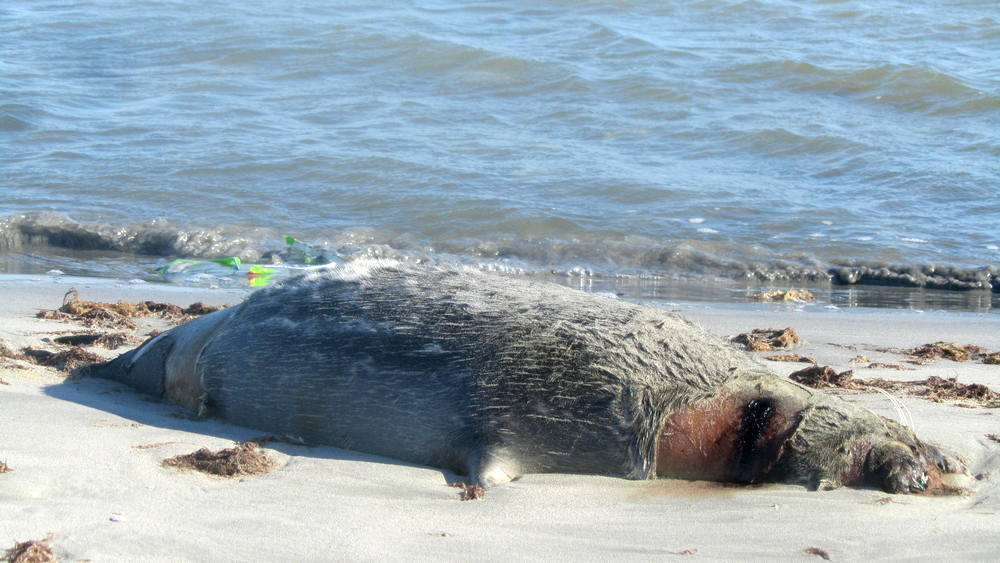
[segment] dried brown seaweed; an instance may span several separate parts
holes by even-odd
[[[974,345],[962,345],[950,342],[938,342],[927,344],[908,350],[897,351],[908,356],[910,363],[922,365],[930,363],[942,358],[958,362],[964,362],[972,360],[979,360],[987,364],[1000,364],[1000,352],[989,352],[984,348]]]
[[[863,390],[867,388],[876,388],[891,392],[914,396],[937,402],[962,401],[970,401],[979,406],[991,408],[1000,407],[1000,394],[981,384],[974,383],[968,384],[959,383],[956,378],[944,378],[933,376],[921,381],[892,381],[879,378],[862,379],[854,377],[854,371],[839,372],[828,366],[812,366],[789,375],[790,379],[808,386],[818,388],[836,388],[854,390]]]
[[[825,560],[831,560],[831,558],[827,551],[817,547],[809,547],[802,551],[807,554],[815,555]]]
[[[768,356],[763,356],[763,359],[771,361],[782,362],[794,362],[811,363],[815,364],[816,360],[813,358],[793,353],[789,353],[785,354]]]
[[[124,345],[136,343],[140,341],[140,339],[124,332],[116,332],[112,333],[92,333],[74,334],[65,336],[57,337],[52,340],[59,344],[78,346],[100,346],[109,349],[116,349]]]
[[[878,362],[872,362],[866,368],[873,369],[888,369],[900,371],[913,371],[914,368],[907,367],[899,364],[895,364]]]
[[[449,483],[449,486],[461,488],[460,497],[460,501],[479,500],[485,498],[486,492],[484,488],[478,484],[472,485],[462,482]]]
[[[68,349],[57,352],[52,352],[47,350],[27,348],[23,350],[24,354],[28,357],[28,361],[44,366],[53,367],[59,370],[69,372],[79,367],[93,363],[103,361],[101,357],[78,346],[75,346]]]
[[[0,343],[0,357],[15,360],[21,361],[32,362],[31,358],[24,354],[15,352],[6,346]]]
[[[932,359],[943,358],[959,362],[964,362],[972,359],[973,355],[978,353],[982,354],[982,349],[976,346],[966,345],[965,346],[947,342],[936,342],[931,344],[927,344],[917,347],[905,352],[906,354],[919,359]]]
[[[14,547],[8,550],[5,554],[3,561],[6,563],[53,563],[59,561],[52,549],[46,544],[52,540],[51,534],[42,540],[30,540],[23,542],[16,542]]]
[[[807,368],[791,373],[789,378],[797,382],[811,387],[818,388],[836,387],[843,388],[855,388],[852,380],[853,376],[853,371],[848,370],[840,373],[828,366],[813,365]]]
[[[816,298],[810,291],[803,289],[794,289],[782,290],[776,289],[762,292],[753,296],[755,300],[769,302],[815,302]]]
[[[789,327],[784,329],[755,329],[748,333],[741,333],[732,338],[732,341],[744,345],[749,351],[756,352],[765,352],[780,349],[787,349],[792,347],[801,342],[801,340],[794,329]]]
[[[131,320],[134,318],[155,316],[175,322],[182,322],[224,308],[224,306],[208,306],[201,302],[197,302],[184,309],[176,305],[151,301],[106,303],[82,300],[76,289],[71,289],[64,296],[62,306],[57,310],[44,310],[37,313],[38,318],[79,322],[89,327],[99,327],[135,330],[138,326]]]
[[[176,441],[167,441],[163,442],[158,442],[145,444],[141,444],[132,446],[131,445],[132,449],[150,449],[181,443]]]
[[[248,475],[255,475],[265,473],[273,469],[277,464],[261,451],[258,444],[254,442],[237,443],[235,447],[212,452],[206,448],[202,448],[192,453],[175,456],[162,461],[163,466],[194,470],[214,475],[233,478]]]

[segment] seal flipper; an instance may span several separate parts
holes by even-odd
[[[107,362],[82,367],[73,373],[73,378],[94,377],[115,380],[126,384],[140,391],[159,397],[163,395],[165,388],[165,368],[167,359],[173,346],[173,340],[164,337],[170,333],[165,332],[147,341],[137,348]]]
[[[508,460],[497,450],[485,448],[483,450],[472,455],[468,465],[468,473],[471,484],[486,488],[505,483],[520,477],[520,472],[516,469],[516,465]]]

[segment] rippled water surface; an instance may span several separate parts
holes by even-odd
[[[349,3],[345,2],[23,1],[0,5],[0,249],[8,254],[4,265],[59,263],[72,250],[79,270],[128,276],[168,257],[237,254],[253,261],[290,233],[343,255],[396,252],[508,263],[528,269],[586,269],[601,274],[821,280],[839,266],[892,265],[895,273],[940,265],[995,286],[1000,248],[1000,6],[993,0],[937,1],[554,1]]]

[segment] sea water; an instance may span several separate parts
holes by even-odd
[[[612,292],[670,279],[720,300],[737,299],[747,284],[792,284],[886,296],[881,286],[955,290],[960,309],[996,306],[1000,239],[1000,5],[993,0],[520,1],[430,2],[27,0],[0,5],[0,271],[11,273],[59,272],[155,280],[157,268],[175,258],[241,257],[246,262],[274,260],[286,234],[311,243],[341,261],[369,255],[461,262],[527,272],[550,272],[584,286],[610,279]]]

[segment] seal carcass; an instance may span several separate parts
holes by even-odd
[[[771,374],[749,356],[702,329],[666,311],[563,287],[466,268],[365,261],[306,275],[278,287],[257,291],[241,304],[164,332],[116,359],[81,370],[82,374],[114,379],[227,421],[277,434],[452,470],[485,487],[533,472],[593,473],[644,479],[665,476],[739,482],[785,481],[817,488],[871,484],[899,494],[934,487],[942,473],[955,469],[947,459],[904,427],[844,401]]]

